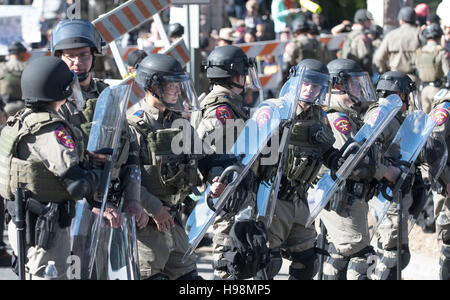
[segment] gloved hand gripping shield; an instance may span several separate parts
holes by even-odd
[[[254,163],[258,158],[275,132],[277,132],[282,121],[295,114],[297,97],[299,88],[303,79],[303,70],[301,70],[298,76],[291,79],[285,84],[283,95],[283,101],[278,104],[266,101],[260,104],[241,132],[233,146],[228,152],[235,155],[238,163],[225,169],[220,178],[219,181],[223,182],[232,171],[238,174],[232,181],[228,183],[224,191],[218,199],[213,199],[209,197],[210,184],[208,184],[203,197],[197,205],[192,215],[197,219],[192,224],[189,234],[189,238],[190,246],[184,255],[184,259],[190,256],[199,244],[209,227],[217,216],[221,213],[233,193],[247,174]],[[201,210],[206,211],[206,216],[200,214]],[[205,208],[205,202],[209,206],[209,210]]]
[[[402,105],[401,99],[396,95],[392,95],[387,98],[383,98],[379,100],[379,105],[376,109],[372,110],[367,122],[363,126],[354,137],[353,145],[348,145],[347,150],[354,146],[357,150],[346,157],[344,152],[345,161],[334,175],[336,176],[332,176],[331,171],[326,172],[313,190],[309,191],[308,196],[308,204],[310,211],[310,216],[306,223],[306,227],[310,226],[323,208],[326,206],[334,194],[344,185],[346,180],[361,160],[367,153],[372,145],[380,134],[394,117],[400,109]]]
[[[119,266],[118,262],[127,263],[127,276],[121,279],[132,279],[136,265],[129,265],[127,256],[134,251],[134,244],[126,241],[134,239],[125,237],[134,232],[132,218],[125,216],[125,223],[118,228],[111,228],[102,217],[106,208],[112,170],[118,155],[119,139],[121,135],[125,120],[125,115],[131,91],[131,85],[121,85],[106,88],[99,96],[94,114],[87,150],[97,153],[110,154],[104,165],[101,183],[97,195],[99,210],[96,214],[92,214],[92,207],[86,202],[79,202],[72,227],[73,239],[71,248],[82,254],[81,263],[82,269],[80,273],[88,279],[92,278],[95,260],[97,279],[117,279],[117,276],[109,276],[108,271],[108,265],[113,265],[113,270]],[[111,239],[115,240],[114,244],[110,244]],[[120,212],[122,203],[117,208]]]
[[[429,117],[422,111],[414,111],[405,119],[391,144],[385,153],[385,157],[392,160],[400,168],[401,172],[394,186],[386,186],[371,203],[371,207],[377,220],[377,225],[372,234],[372,239],[375,235],[387,212],[392,202],[401,197],[400,195],[402,186],[414,163],[436,124],[436,121]]]

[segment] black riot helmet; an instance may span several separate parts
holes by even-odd
[[[399,22],[401,20],[407,23],[414,24],[415,24],[417,16],[416,15],[415,10],[411,7],[406,6],[401,8],[398,14],[398,18]]]
[[[409,107],[409,97],[412,96],[414,103],[417,107],[420,107],[417,97],[416,93],[417,89],[416,85],[409,76],[401,72],[390,71],[381,75],[378,79],[376,86],[376,91],[379,98],[385,98],[391,94],[402,93],[406,96],[405,97],[401,97],[403,102],[407,104],[407,107]]]
[[[337,86],[342,86],[344,91],[337,92],[332,90],[332,94],[347,94],[354,103],[367,102],[375,101],[376,97],[370,76],[366,71],[363,71],[359,64],[352,60],[348,59],[335,59],[328,63],[327,67],[330,73],[333,89]]]
[[[137,49],[132,51],[128,54],[127,65],[134,68],[137,68],[138,64],[148,55],[144,50],[142,50]]]
[[[244,76],[249,75],[251,85],[259,89],[260,85],[257,75],[255,63],[253,59],[249,59],[243,50],[237,46],[229,45],[217,47],[209,54],[206,64],[202,67],[206,70],[206,75],[212,84],[222,83],[226,82],[227,85],[234,86],[244,89],[245,88],[229,80],[223,80],[226,79],[230,79],[234,76]]]
[[[298,100],[311,104],[317,104],[319,105],[324,104],[329,87],[330,80],[329,73],[327,66],[321,62],[315,59],[304,59],[299,63],[295,66],[290,69],[290,74],[289,78],[301,75],[303,69],[303,76],[300,89],[298,90],[299,96]]]
[[[181,112],[185,112],[198,109],[198,101],[191,81],[189,75],[185,73],[180,63],[173,57],[163,54],[149,54],[140,63],[136,71],[136,81],[145,91],[149,91],[152,95],[161,101],[168,109]]]
[[[44,56],[36,59],[26,66],[22,74],[21,81],[22,96],[26,103],[48,102],[52,102],[66,99],[73,94],[76,97],[81,95],[81,90],[79,87],[76,75],[63,61],[56,57],[48,56]]]
[[[439,24],[434,23],[430,23],[432,24],[427,25],[422,34],[427,39],[439,39],[442,37],[443,33],[443,32]]]
[[[172,23],[174,24],[170,24],[168,30],[168,36],[171,37],[179,37],[183,36],[184,32],[184,27],[179,23]]]
[[[365,9],[358,9],[355,14],[354,17],[354,23],[357,23],[362,24],[366,21],[373,20],[373,16],[370,12]]]
[[[387,93],[392,92],[408,94],[411,92],[416,90],[416,86],[409,76],[401,72],[390,71],[381,75],[378,80],[376,85],[376,89],[377,93]],[[385,97],[384,95],[381,96]]]
[[[8,47],[8,53],[10,54],[14,54],[16,55],[22,52],[26,52],[27,50],[23,45],[22,43],[18,42],[12,42]]]

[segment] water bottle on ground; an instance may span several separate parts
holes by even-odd
[[[57,270],[54,261],[49,261],[48,264],[45,269],[44,276],[46,279],[53,280],[57,278],[58,276]]]

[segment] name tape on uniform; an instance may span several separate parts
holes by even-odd
[[[171,0],[130,0],[92,22],[106,42],[109,43],[144,23],[153,16],[170,5]]]
[[[288,41],[280,41],[275,40],[271,41],[266,41],[250,43],[236,44],[234,45],[241,48],[245,52],[248,57],[264,56],[271,55],[282,55],[285,47]]]

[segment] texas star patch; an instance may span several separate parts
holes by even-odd
[[[228,119],[233,119],[233,113],[231,109],[227,106],[219,106],[216,110],[216,115],[217,119],[221,121],[221,123],[225,125]]]
[[[261,128],[263,126],[264,126],[271,120],[272,116],[272,110],[269,108],[260,108],[262,109],[258,110],[256,117],[256,120],[257,126]]]
[[[346,135],[350,133],[351,131],[351,125],[347,117],[340,117],[333,122],[333,123],[336,129],[340,132]]]
[[[73,149],[76,147],[72,138],[65,128],[65,127],[61,125],[55,131],[56,136],[58,141],[64,146],[68,148]]]
[[[434,113],[433,114],[433,118],[436,122],[438,124],[436,124],[437,126],[441,125],[445,122],[448,117],[448,112],[446,109],[440,108],[441,109],[436,109]]]

